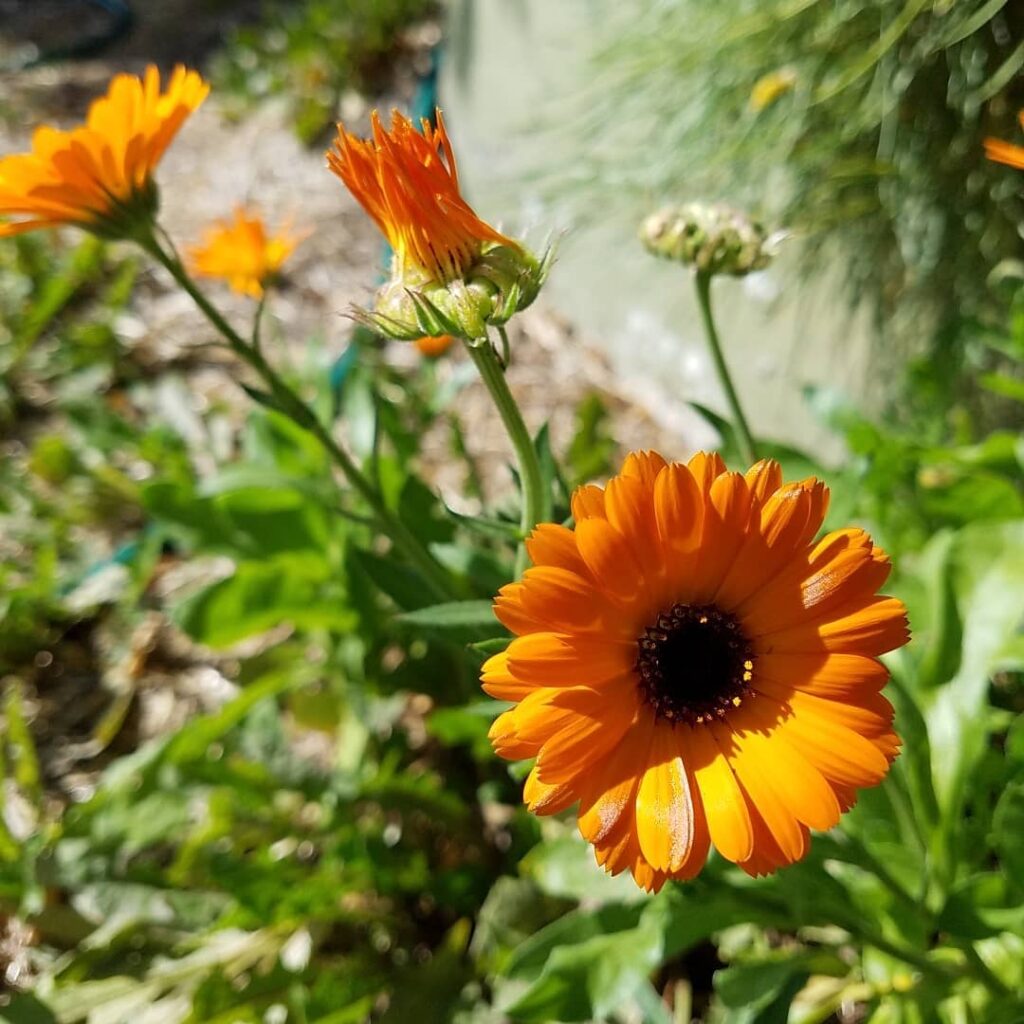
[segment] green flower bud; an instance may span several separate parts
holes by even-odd
[[[641,226],[639,234],[644,246],[654,255],[693,266],[699,272],[710,275],[743,276],[753,271],[763,269],[770,263],[772,255],[768,247],[766,234],[762,226],[739,211],[721,204],[690,203],[682,206],[666,208],[647,217]]]

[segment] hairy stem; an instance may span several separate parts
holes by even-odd
[[[276,407],[301,427],[314,435],[351,486],[371,508],[378,525],[410,563],[416,567],[437,598],[444,600],[459,596],[453,580],[426,548],[386,505],[381,494],[363,474],[350,455],[340,446],[309,405],[294,391],[265,359],[259,347],[244,340],[198,288],[175,253],[161,245],[155,234],[140,241],[144,249],[171,274],[175,281],[187,292],[210,323],[225,340],[236,356],[253,370],[267,389]]]
[[[523,496],[520,524],[521,535],[524,540],[538,523],[550,517],[550,495],[546,494],[538,456],[533,441],[516,402],[509,389],[501,363],[489,340],[485,339],[479,343],[466,342],[466,347],[496,406],[516,455]],[[520,576],[526,567],[527,555],[522,544],[517,555],[516,576]]]
[[[719,381],[727,399],[741,452],[748,465],[752,465],[757,459],[755,444],[731,377],[713,318],[710,293],[712,276],[699,270],[696,274],[696,289],[705,335],[715,366]]]

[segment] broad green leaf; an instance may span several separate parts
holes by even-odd
[[[1001,858],[1003,869],[1008,877],[1020,888],[1024,889],[1024,781],[1016,781],[1009,784],[1002,794],[997,804],[993,819],[992,845]]]
[[[1007,930],[1024,937],[1024,907],[1015,891],[1011,890],[1004,875],[997,872],[984,872],[975,875],[958,884],[951,892],[938,918],[938,927],[961,940],[980,940]]]
[[[985,712],[991,675],[1001,650],[1018,631],[1024,618],[1024,520],[999,523],[981,523],[963,528],[957,536],[953,547],[954,585],[963,625],[963,653],[956,676],[938,690],[925,713],[932,750],[932,765],[936,795],[945,820],[946,838],[938,840],[937,853],[947,849],[958,826],[970,775],[985,747],[988,718]]]
[[[398,607],[406,611],[413,611],[424,607],[429,604],[432,595],[420,576],[412,569],[393,558],[350,547],[349,555],[355,570],[363,572],[379,590],[393,600]]]
[[[590,937],[554,947],[537,978],[505,1011],[516,1021],[544,1024],[555,1020],[569,1022],[599,1019],[619,1010],[634,997],[663,958],[666,908],[665,902],[655,899],[646,903],[635,926],[617,931],[600,931]]]
[[[804,952],[736,964],[715,973],[714,985],[717,996],[728,1011],[726,1018],[729,1024],[786,1024],[792,1000],[802,988],[810,975],[827,973],[842,977],[849,969],[836,955],[825,952]]]
[[[302,557],[279,557],[271,562],[240,562],[232,576],[213,585],[181,605],[175,612],[176,621],[194,640],[214,648],[222,648],[285,623],[300,629],[323,628],[339,631],[350,629],[356,624],[356,614],[347,605],[342,588],[335,582],[324,579],[325,566],[315,560]]]
[[[626,872],[612,878],[596,863],[592,847],[582,839],[573,826],[573,832],[543,842],[534,847],[520,863],[520,871],[535,882],[539,889],[549,895],[586,901],[590,905],[599,905],[612,902],[627,903],[645,900],[646,896]]]
[[[469,600],[439,604],[407,612],[396,617],[398,621],[415,628],[439,634],[458,642],[468,643],[492,637],[499,626],[495,617],[491,600]]]
[[[508,705],[500,701],[489,700],[462,707],[438,709],[432,712],[426,723],[429,732],[447,746],[469,745],[475,761],[491,761],[496,757],[488,737],[490,726],[496,716]]]

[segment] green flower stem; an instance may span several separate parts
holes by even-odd
[[[314,412],[265,359],[257,345],[247,343],[231,326],[198,288],[176,255],[163,247],[154,235],[138,239],[145,251],[161,264],[190,296],[215,329],[220,333],[234,353],[254,371],[268,390],[277,408],[301,427],[314,435],[351,486],[371,508],[381,530],[390,538],[397,548],[419,571],[438,599],[450,600],[460,596],[454,582],[446,571],[415,536],[387,506],[381,494],[362,473],[352,458],[335,440]]]
[[[725,393],[743,457],[749,466],[758,460],[754,441],[742,408],[727,365],[712,314],[710,291],[712,275],[698,270],[695,277],[697,296],[706,338],[711,352],[721,387]]]
[[[502,366],[488,338],[475,342],[465,341],[466,347],[497,408],[516,455],[523,495],[520,529],[521,535],[524,540],[538,523],[551,517],[550,495],[546,494],[538,456],[533,441],[516,402],[509,389]],[[516,576],[521,575],[526,566],[527,557],[525,546],[521,545],[516,560]]]

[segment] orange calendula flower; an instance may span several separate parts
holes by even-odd
[[[534,299],[546,272],[547,260],[539,262],[516,241],[505,236],[479,218],[461,195],[455,158],[440,110],[436,114],[437,128],[424,119],[418,132],[410,120],[395,110],[389,130],[384,128],[376,111],[372,116],[372,138],[356,138],[340,124],[334,147],[327,154],[327,163],[376,223],[394,250],[392,279],[378,291],[375,312],[362,317],[387,336],[412,340],[427,335],[451,334],[474,339],[486,336],[487,324],[500,324]]]
[[[606,487],[584,486],[572,498],[575,529],[549,524],[538,526],[527,543],[534,567],[499,593],[494,612],[517,637],[483,667],[485,692],[517,705],[497,718],[489,735],[498,754],[509,759],[536,758],[523,794],[531,811],[552,814],[576,804],[580,832],[594,845],[597,861],[613,874],[628,869],[642,888],[657,891],[668,878],[693,878],[704,865],[711,846],[754,876],[800,860],[809,849],[809,829],[830,829],[856,800],[857,789],[879,784],[899,750],[891,706],[879,692],[889,677],[878,656],[908,642],[906,608],[896,599],[876,595],[891,566],[862,529],[840,529],[815,542],[828,504],[828,490],[815,479],[785,484],[778,463],[762,460],[745,474],[728,472],[718,455],[697,455],[687,464],[669,464],[657,453],[634,453]]]
[[[266,283],[274,277],[302,239],[285,228],[270,236],[260,215],[243,207],[237,207],[232,220],[220,220],[205,230],[203,243],[189,248],[189,266],[196,275],[226,280],[234,291],[256,298],[261,298]]]
[[[985,152],[988,159],[1024,170],[1024,146],[1015,145],[1000,139],[990,137],[984,140]],[[1017,115],[1022,128],[1024,128],[1024,109]]]
[[[210,88],[198,73],[177,66],[162,93],[158,68],[149,66],[143,78],[125,74],[114,76],[106,95],[92,102],[85,124],[65,132],[45,125],[34,132],[31,152],[0,158],[0,225],[0,236],[73,223],[105,236],[126,237],[138,223],[150,221],[157,207],[157,194],[152,175],[165,150],[189,115],[203,102]]]
[[[416,339],[414,343],[418,351],[427,358],[440,358],[451,346],[455,339],[450,335],[440,335],[436,336],[426,336]]]

